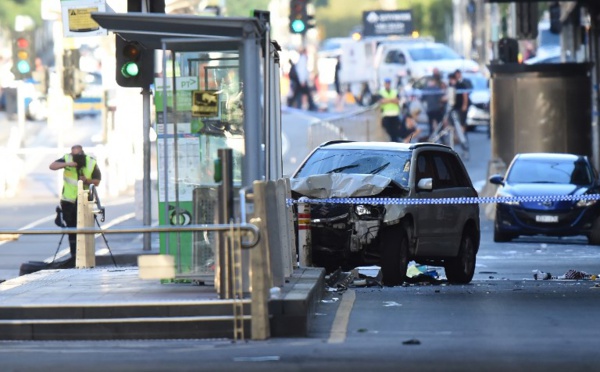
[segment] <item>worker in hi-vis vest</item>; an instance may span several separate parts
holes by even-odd
[[[387,78],[384,81],[384,87],[379,91],[380,99],[379,101],[382,115],[382,126],[386,131],[390,138],[390,141],[398,141],[398,133],[400,129],[401,122],[400,121],[400,109],[398,91],[391,88],[391,79]]]
[[[62,211],[63,219],[67,227],[77,227],[77,205],[78,183],[79,180],[83,181],[84,188],[88,189],[91,184],[98,186],[101,179],[101,174],[95,158],[85,154],[81,145],[73,145],[69,153],[51,163],[49,167],[52,170],[58,170],[63,169],[63,186],[60,204]],[[75,265],[76,253],[76,234],[68,234],[72,264]]]

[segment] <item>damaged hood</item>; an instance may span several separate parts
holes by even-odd
[[[308,197],[320,199],[329,198],[360,197],[365,197],[377,195],[381,192],[389,185],[392,180],[390,178],[378,175],[364,174],[353,174],[333,173],[331,174],[314,175],[306,177],[290,179],[291,189],[296,192]]]

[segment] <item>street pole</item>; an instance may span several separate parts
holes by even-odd
[[[150,112],[151,108],[150,106],[151,92],[148,86],[141,91],[143,99],[143,226],[150,226],[152,221],[151,208],[151,163],[150,132]],[[143,234],[143,251],[151,251],[151,233],[147,232]]]

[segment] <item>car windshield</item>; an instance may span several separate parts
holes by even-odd
[[[330,149],[322,148],[315,151],[294,177],[297,178],[320,174],[343,173],[348,174],[375,174],[390,178],[404,187],[408,187],[408,181],[410,165],[411,151],[363,150],[352,150]]]
[[[426,46],[422,47],[418,47],[410,48],[408,52],[414,61],[433,61],[437,60],[458,59],[462,58],[458,54],[448,47],[444,46]]]
[[[575,161],[551,159],[544,160],[540,159],[518,159],[511,167],[506,181],[511,184],[526,183],[547,183],[564,184],[587,185],[592,184],[592,171],[585,161],[579,160]]]

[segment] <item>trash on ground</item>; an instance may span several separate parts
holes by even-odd
[[[533,274],[534,280],[548,280],[552,279],[567,280],[597,280],[599,275],[587,273],[587,272],[570,269],[563,275],[558,276],[554,276],[550,273],[545,272],[538,270],[533,270]]]
[[[420,340],[416,339],[412,339],[404,341],[403,340],[403,344],[406,345],[419,345],[421,344]]]
[[[413,261],[411,261],[408,266],[407,271],[406,282],[411,284],[418,283],[422,283],[441,284],[441,280],[439,280],[439,275],[437,271],[434,267],[430,267],[426,265],[421,265],[417,264]]]

